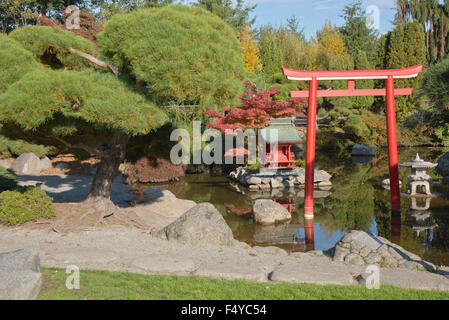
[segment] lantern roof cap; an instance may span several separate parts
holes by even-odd
[[[409,167],[413,169],[418,168],[426,169],[431,168],[433,168],[437,166],[438,165],[430,162],[427,162],[423,160],[420,158],[418,153],[417,152],[415,159],[412,161],[401,164],[399,165],[402,167]]]

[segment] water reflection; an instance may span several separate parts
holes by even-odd
[[[178,182],[155,185],[150,186],[166,188],[172,191],[177,197],[202,202],[210,202],[221,212],[234,234],[235,238],[253,245],[274,245],[293,251],[325,250],[335,245],[345,232],[354,229],[369,231],[386,238],[429,261],[438,264],[449,265],[449,187],[434,183],[432,187],[437,197],[430,199],[401,198],[402,213],[398,214],[391,214],[389,191],[381,188],[381,182],[388,177],[388,158],[386,149],[378,151],[376,156],[370,163],[354,165],[349,155],[345,158],[338,158],[333,154],[317,153],[317,169],[323,169],[333,174],[333,186],[331,190],[315,190],[315,215],[313,220],[305,220],[304,215],[304,190],[293,190],[253,193],[244,188],[235,189],[226,177],[203,175],[188,176]],[[293,215],[289,224],[270,226],[261,226],[254,223],[251,212],[253,201],[259,198],[271,198],[284,206]],[[422,158],[433,162],[444,151],[440,149],[425,148],[427,149],[403,149],[399,151],[399,161],[404,162],[410,159],[419,152]],[[407,177],[409,169],[400,168],[400,177],[403,193],[407,191]]]

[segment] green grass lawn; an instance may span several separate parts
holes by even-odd
[[[186,277],[180,276],[151,276],[121,272],[97,271],[80,271],[80,290],[68,290],[65,285],[67,275],[64,270],[43,268],[44,282],[38,299],[191,299],[220,300],[225,299],[236,300],[240,299],[247,300],[262,300],[266,299],[279,300],[324,299],[435,299],[449,299],[449,292],[410,290],[388,286],[384,286],[377,290],[369,290],[362,286],[343,286],[331,285],[327,286],[290,284],[257,283],[242,281],[229,281],[190,276]]]

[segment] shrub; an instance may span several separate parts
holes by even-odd
[[[55,155],[57,152],[57,148],[38,144],[34,144],[21,139],[11,139],[5,136],[0,133],[0,159],[8,158],[14,156],[18,156],[24,153],[28,153],[29,152],[33,153],[40,158],[51,155]]]
[[[0,193],[7,190],[12,190],[16,188],[17,187],[17,183],[16,176],[13,172],[12,170],[6,169],[2,167],[0,167]]]
[[[0,194],[0,223],[8,226],[19,225],[23,224],[29,221],[36,221],[40,218],[49,219],[56,216],[56,211],[52,203],[52,199],[46,195],[45,191],[39,188],[31,187],[33,188],[23,188],[12,191],[5,191]]]
[[[43,63],[51,66],[54,68],[65,68],[79,70],[89,67],[93,64],[76,54],[71,53],[68,49],[73,48],[88,54],[94,54],[94,45],[88,40],[76,35],[71,32],[57,28],[53,28],[45,26],[27,26],[14,30],[9,36],[16,40],[26,49],[32,52]]]
[[[126,178],[128,183],[134,183],[138,182],[145,183],[163,182],[175,180],[185,175],[185,167],[183,166],[173,164],[168,160],[161,158],[154,158],[142,157],[134,164],[128,164],[125,169],[124,174]]]
[[[131,74],[138,79],[145,82],[153,99],[158,103],[165,104],[171,101],[194,105],[199,104],[214,108],[216,104],[221,107],[238,102],[238,94],[243,90],[242,83],[245,73],[243,60],[240,45],[232,28],[217,16],[200,8],[192,8],[180,5],[165,7],[136,10],[128,14],[115,15],[106,24],[103,32],[98,35],[99,52],[112,64],[120,68],[122,72]]]
[[[259,158],[257,158],[256,161],[256,163],[248,165],[247,169],[252,173],[258,173],[261,168],[264,168],[264,166],[261,162]]]

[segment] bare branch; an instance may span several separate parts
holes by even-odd
[[[84,58],[96,65],[101,66],[99,67],[109,68],[117,77],[119,74],[118,68],[115,67],[105,62],[98,59],[91,55],[78,50],[73,48],[69,48],[69,50],[72,54],[73,53],[77,54],[83,58]]]

